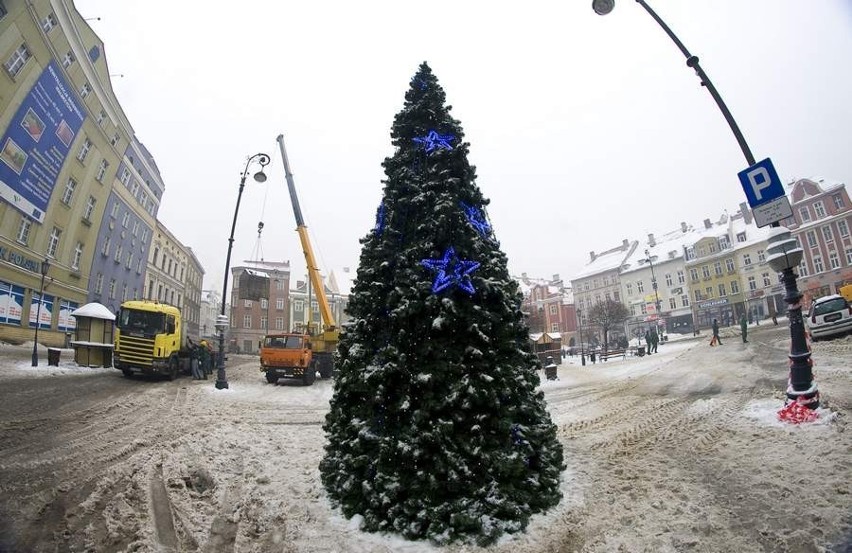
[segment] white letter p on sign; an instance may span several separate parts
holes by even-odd
[[[762,190],[771,187],[771,179],[769,174],[765,168],[761,167],[758,167],[746,174],[757,201],[762,201]]]

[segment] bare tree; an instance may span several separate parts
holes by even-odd
[[[599,327],[603,335],[604,351],[608,350],[608,340],[610,331],[620,325],[628,318],[630,314],[626,306],[619,302],[609,299],[592,306],[588,312],[588,319],[590,323]]]

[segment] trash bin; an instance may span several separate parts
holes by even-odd
[[[61,350],[57,348],[48,348],[48,366],[57,366],[58,368],[59,363]]]
[[[557,365],[553,362],[553,358],[551,356],[547,356],[548,364],[544,367],[545,373],[545,377],[549,380],[556,380],[557,376]]]
[[[637,355],[641,357],[645,355],[645,346],[641,345],[637,347]]]

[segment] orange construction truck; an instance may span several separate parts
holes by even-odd
[[[309,335],[300,333],[282,333],[266,335],[261,343],[260,354],[260,370],[265,373],[267,382],[275,384],[279,378],[292,378],[301,379],[304,385],[311,386],[315,381],[317,368],[313,353]]]

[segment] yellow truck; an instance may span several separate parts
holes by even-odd
[[[265,373],[266,381],[273,384],[277,382],[279,378],[289,378],[300,379],[304,385],[311,386],[316,379],[317,363],[313,355],[311,339],[309,335],[300,333],[279,333],[265,336],[260,346],[260,370]]]
[[[131,300],[122,303],[116,319],[113,365],[127,377],[131,377],[135,374],[163,375],[172,380],[189,368],[189,349],[180,310],[175,306],[154,301],[142,300]]]

